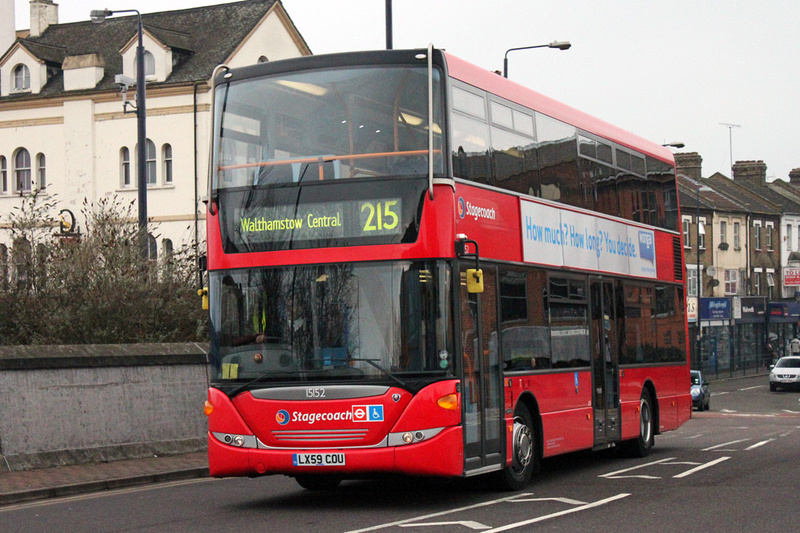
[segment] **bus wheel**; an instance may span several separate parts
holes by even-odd
[[[505,467],[501,473],[501,487],[507,490],[520,490],[526,487],[530,481],[538,460],[536,445],[537,441],[533,426],[532,418],[528,409],[524,404],[520,403],[516,408],[513,422],[512,449],[512,459],[511,464]]]
[[[307,490],[322,491],[332,490],[338,487],[342,479],[334,476],[313,476],[301,475],[295,477],[296,482],[302,487]]]
[[[654,444],[654,421],[653,412],[650,394],[647,389],[643,389],[640,401],[640,432],[639,437],[630,442],[630,451],[633,456],[638,457],[644,457],[648,456]]]

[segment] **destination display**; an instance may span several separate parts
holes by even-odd
[[[375,200],[359,200],[347,202],[316,203],[294,206],[288,205],[234,210],[234,218],[238,223],[237,227],[239,239],[246,243],[258,243],[290,240],[319,240],[378,235],[396,235],[404,229],[400,223],[402,208],[402,199],[398,198]]]
[[[220,196],[225,205],[220,211],[224,217],[221,227],[227,253],[367,244],[382,244],[406,242],[416,239],[418,209],[424,188],[384,182],[379,190],[376,183],[364,183],[357,186],[340,183],[330,186],[305,187],[277,189],[258,189],[251,191],[226,191]]]

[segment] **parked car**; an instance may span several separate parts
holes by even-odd
[[[697,407],[701,411],[710,409],[710,392],[707,379],[706,381],[704,378],[701,371],[693,370],[691,372],[691,394],[693,403],[693,407]]]
[[[775,365],[771,367],[769,378],[770,386],[770,391],[776,391],[778,387],[787,389],[800,387],[800,356],[786,356],[780,358]]]

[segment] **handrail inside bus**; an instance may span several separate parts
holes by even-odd
[[[210,81],[211,90],[210,101],[211,116],[210,119],[210,140],[213,145],[215,134],[215,118],[216,114],[215,107],[215,88],[214,81],[219,71],[225,69],[230,70],[227,64],[219,64],[213,69]],[[212,148],[209,152],[209,162],[208,166],[209,172],[207,187],[208,208],[211,215],[215,215],[214,207],[213,188],[213,182],[214,174],[213,167],[214,151]]]
[[[384,152],[360,154],[336,155],[315,156],[291,159],[258,162],[219,166],[216,171],[233,170],[251,168],[273,167],[275,166],[293,164],[320,164],[320,180],[322,180],[322,163],[346,160],[371,159],[393,157],[404,157],[434,154],[440,154],[442,150],[411,150],[409,151],[402,151]]]
[[[433,54],[433,44],[429,42],[427,54],[428,76],[428,149],[429,155],[428,159],[429,169],[429,197],[431,201],[434,199],[433,187],[434,175],[434,170],[433,159],[434,151],[433,122],[434,118],[433,114],[433,62],[432,58]]]

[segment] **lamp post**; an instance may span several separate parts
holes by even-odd
[[[705,235],[705,228],[701,225],[700,218],[700,193],[713,190],[709,187],[700,185],[697,189],[696,200],[696,239],[697,249],[696,253],[697,269],[697,289],[696,334],[696,354],[699,365],[701,358],[701,334],[700,301],[702,289],[702,275],[700,255],[700,234]]]
[[[571,43],[568,41],[554,41],[548,44],[528,46],[508,49],[505,53],[504,58],[503,76],[508,79],[508,53],[512,51],[529,49],[540,48],[553,48],[561,50],[567,50],[571,47]]]
[[[138,21],[137,26],[138,42],[136,52],[136,101],[135,112],[137,116],[137,162],[138,214],[139,243],[142,257],[146,261],[149,257],[149,249],[147,225],[147,185],[146,162],[146,131],[145,52],[143,44],[143,29],[141,13],[136,9],[114,10],[102,9],[104,10],[92,10],[90,14],[92,22],[100,24],[108,17],[120,13],[136,13]]]

